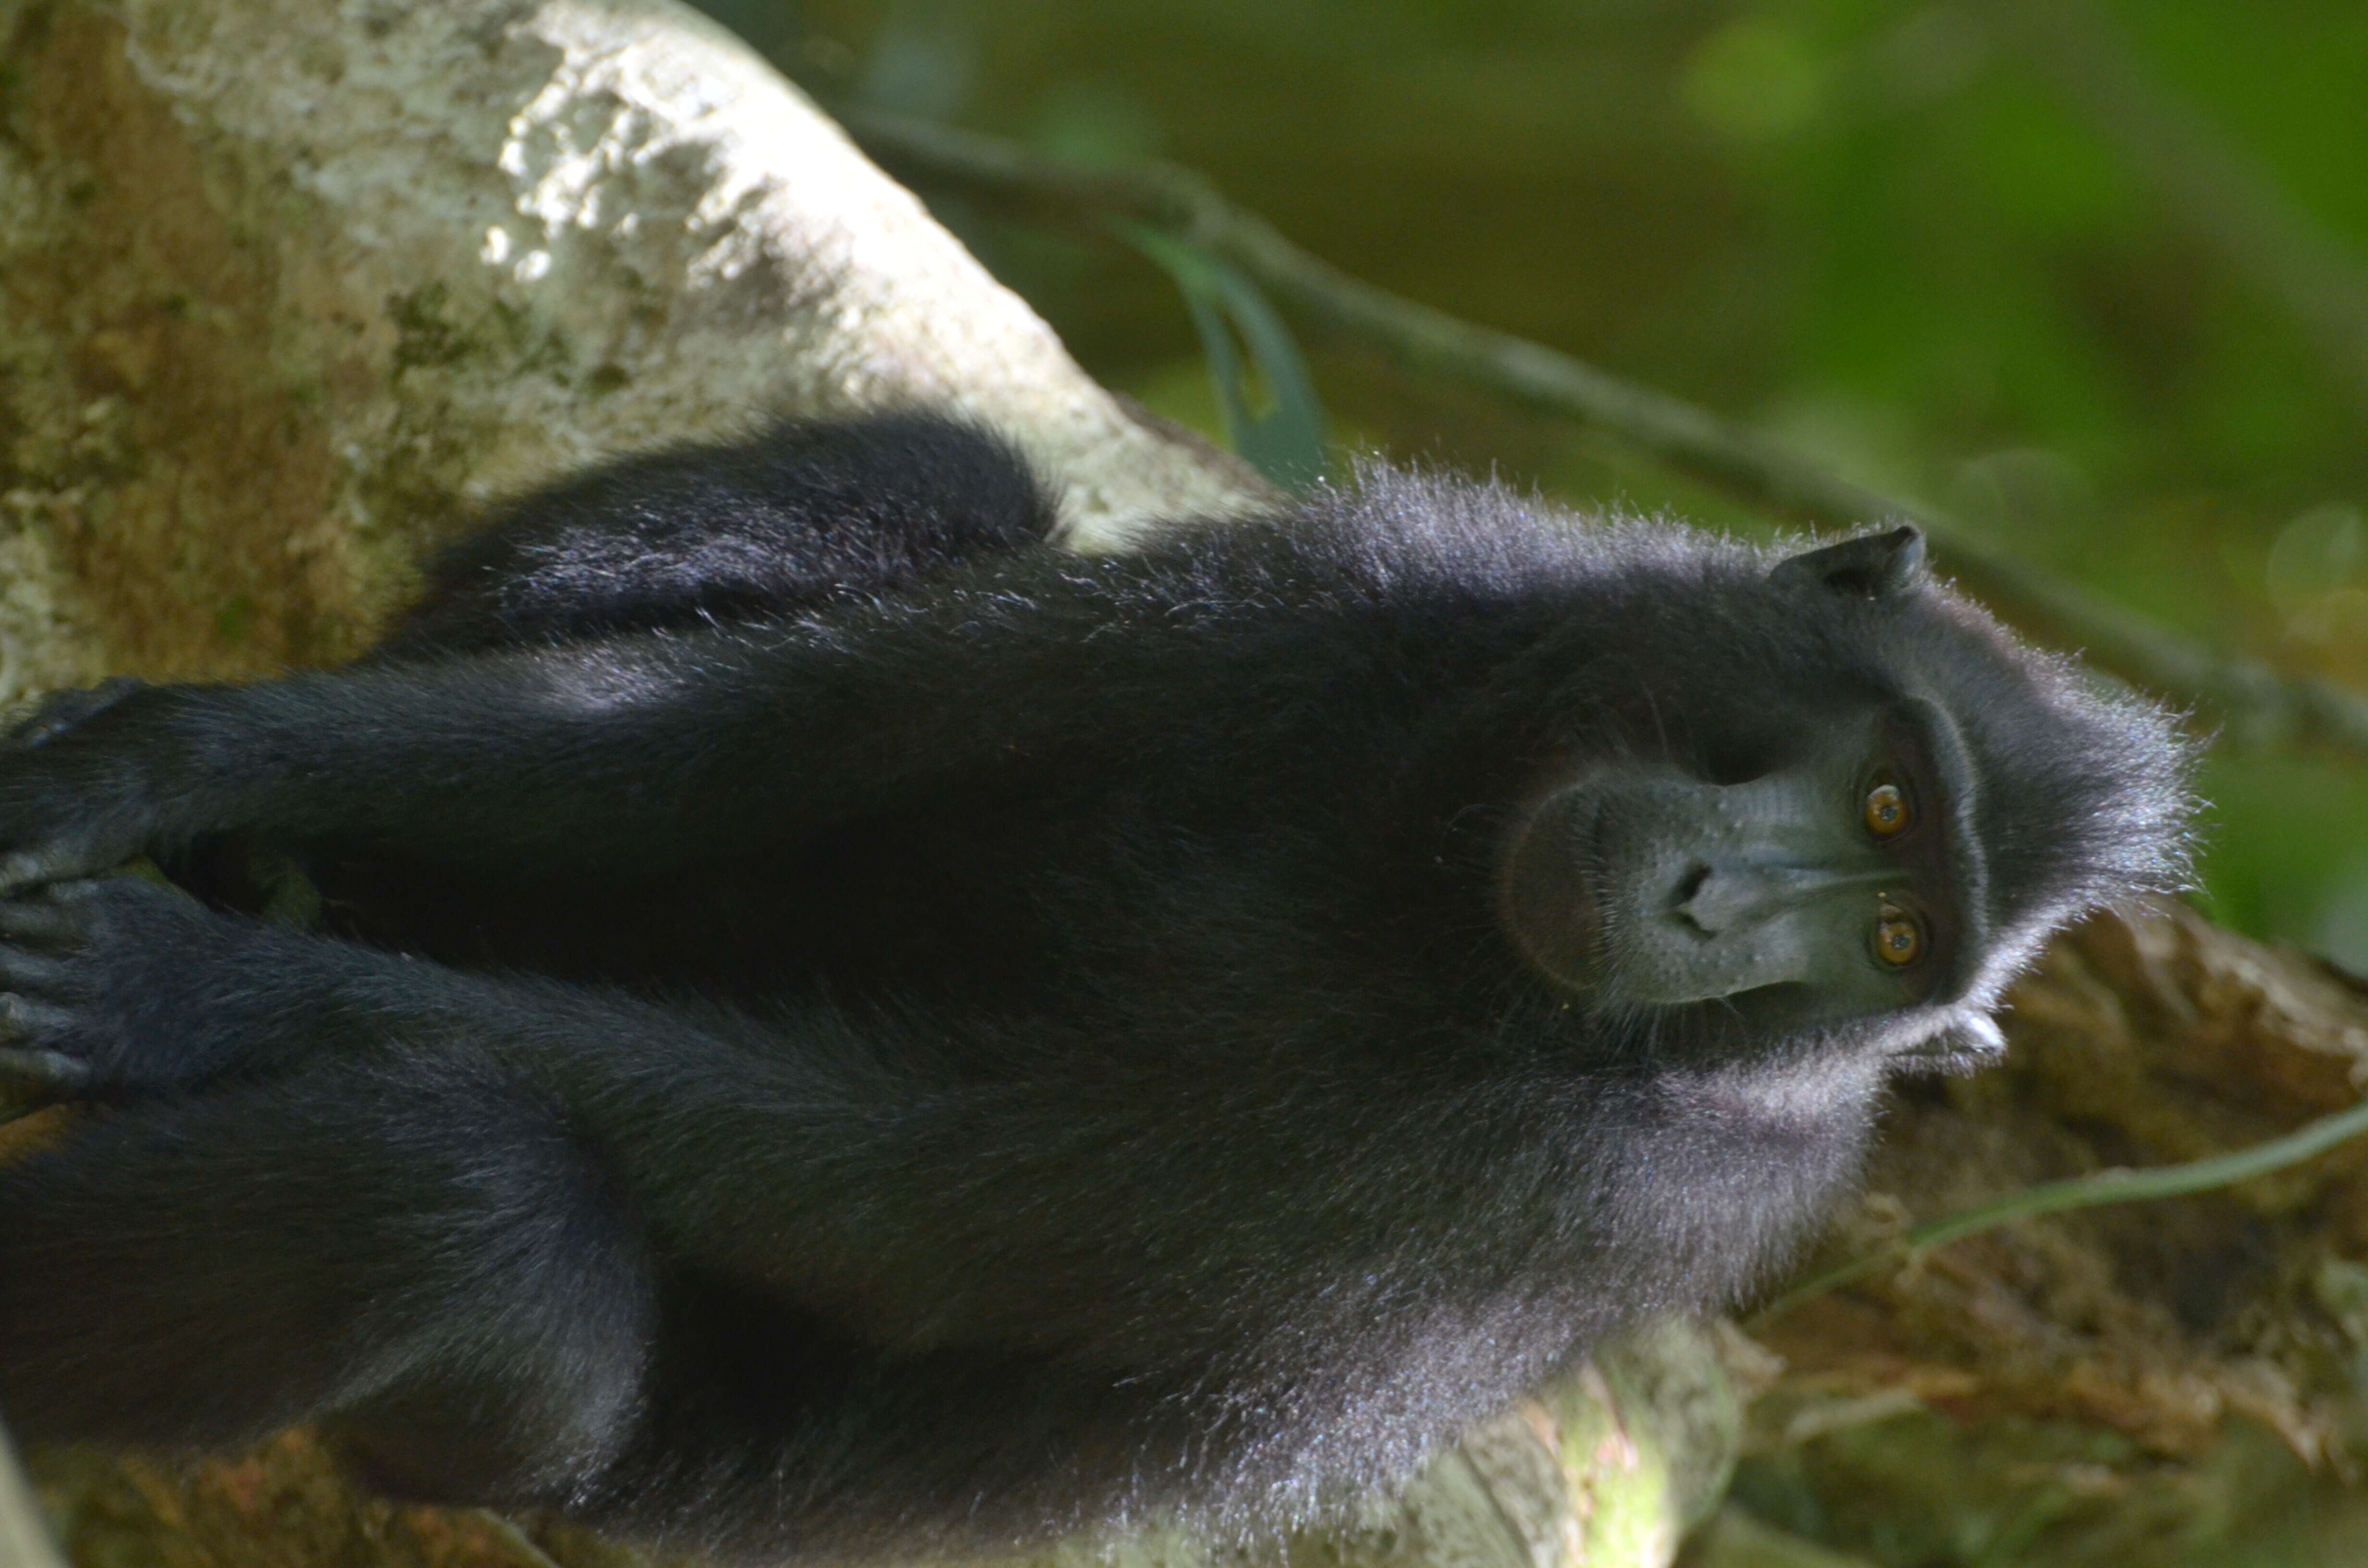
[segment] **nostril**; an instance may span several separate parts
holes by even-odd
[[[1715,934],[1713,926],[1704,920],[1702,912],[1693,906],[1711,878],[1711,869],[1706,865],[1697,865],[1690,869],[1677,885],[1671,907],[1674,917],[1700,936],[1708,937]]]

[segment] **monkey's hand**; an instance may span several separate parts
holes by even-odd
[[[62,1096],[115,1090],[160,1089],[184,1085],[220,1067],[226,1021],[192,989],[192,977],[236,975],[236,948],[248,925],[211,913],[180,890],[134,875],[57,883],[0,903],[0,1078]]]
[[[151,770],[141,756],[139,697],[160,689],[120,677],[92,687],[56,692],[44,699],[0,741],[0,894],[116,868],[150,846],[162,822]]]
[[[27,715],[9,729],[1,744],[11,749],[31,749],[40,747],[84,726],[88,721],[146,687],[144,683],[133,677],[113,677],[88,687],[71,688],[50,693],[40,699]]]

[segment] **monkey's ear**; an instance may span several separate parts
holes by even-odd
[[[1817,587],[1847,597],[1879,599],[1906,593],[1922,579],[1926,553],[1925,538],[1918,528],[1903,525],[1879,534],[1864,535],[1788,558],[1772,569],[1770,580],[1774,584]]]

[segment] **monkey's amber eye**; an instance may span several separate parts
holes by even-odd
[[[1874,951],[1882,961],[1895,967],[1903,967],[1916,960],[1924,949],[1924,937],[1920,925],[1912,915],[1892,906],[1884,905],[1874,937]]]
[[[1862,818],[1869,831],[1879,837],[1892,837],[1904,831],[1911,824],[1912,817],[1908,802],[1902,790],[1896,784],[1884,783],[1869,790],[1862,805]]]

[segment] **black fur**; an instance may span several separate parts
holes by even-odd
[[[1050,532],[1054,515],[1026,471],[1006,449],[962,426],[920,415],[896,415],[837,426],[783,426],[758,442],[685,450],[615,464],[538,494],[434,562],[427,598],[381,645],[381,656],[419,656],[687,625],[695,620],[768,614],[901,585],[945,565],[1033,543]]]
[[[962,1550],[1173,1508],[1210,1529],[1294,1520],[1394,1476],[1622,1324],[1723,1303],[1767,1276],[1854,1175],[1878,1087],[1898,1056],[1979,1017],[2047,931],[2087,906],[2179,875],[2182,755],[2161,715],[2015,646],[1975,608],[1920,582],[1879,597],[1770,582],[1770,555],[1665,524],[1575,519],[1499,489],[1381,471],[1261,523],[1186,527],[1139,558],[1085,558],[1034,545],[1050,516],[1015,458],[961,427],[912,418],[787,429],[751,446],[629,465],[528,500],[436,572],[436,593],[374,661],[242,687],[152,687],[65,700],[0,761],[0,960],[17,1065],[108,1103],[67,1146],[0,1174],[0,1404],[28,1436],[221,1447],[315,1420],[385,1485],[430,1497],[554,1504],[592,1522],[741,1553]],[[1495,892],[1506,824],[1543,779],[1637,758],[1742,777],[1808,732],[1910,690],[1945,704],[1975,756],[1987,863],[1982,962],[1930,1004],[1808,1032],[1770,1033],[1723,1005],[1607,1009],[1541,980],[1502,935]],[[326,936],[246,919],[139,879],[71,880],[145,850],[192,878],[229,843],[297,857],[322,888]]]

